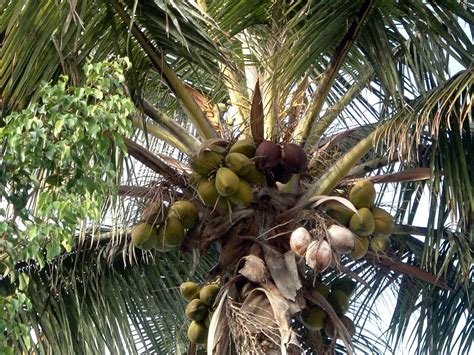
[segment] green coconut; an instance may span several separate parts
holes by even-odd
[[[365,256],[368,250],[369,244],[369,239],[366,235],[365,237],[356,237],[355,240],[355,246],[354,250],[350,253],[351,257],[356,260],[360,259]]]
[[[158,232],[156,228],[152,225],[148,223],[141,223],[134,226],[131,231],[132,243],[135,247],[146,250],[150,250],[154,247],[158,240]]]
[[[203,323],[199,322],[193,321],[190,325],[187,332],[188,339],[193,343],[196,344],[204,344],[207,342],[208,334],[208,330]]]
[[[203,176],[206,176],[215,171],[219,169],[219,168],[223,162],[224,156],[214,151],[203,151],[198,155],[192,158],[190,162],[190,165],[193,171]]]
[[[337,221],[341,224],[345,226],[349,226],[350,220],[354,213],[353,211],[343,206],[342,204],[338,203],[330,203],[326,204],[327,208],[326,213]]]
[[[172,216],[172,215],[167,217],[164,224],[161,225],[158,230],[158,240],[159,240],[157,249],[161,251],[166,251],[180,245],[184,239],[185,233],[184,227],[180,220],[176,216]]]
[[[255,165],[251,165],[248,173],[242,176],[242,178],[246,180],[250,185],[254,186],[258,186],[264,183],[265,179],[265,175],[261,172],[259,171]]]
[[[381,236],[375,236],[371,238],[370,242],[370,246],[373,251],[378,252],[383,252],[387,251],[390,247],[390,241],[389,237]]]
[[[348,277],[345,277],[334,280],[331,285],[331,288],[333,291],[338,290],[343,292],[350,298],[355,290],[357,286],[357,283],[350,278]]]
[[[329,295],[328,300],[334,310],[338,315],[342,315],[346,313],[349,309],[349,296],[344,292],[340,290],[333,290]]]
[[[255,154],[256,148],[256,146],[253,140],[253,138],[247,138],[245,139],[239,140],[233,144],[231,148],[230,149],[229,153],[239,153],[243,154],[249,158],[253,158]]]
[[[216,188],[220,196],[227,197],[236,194],[239,190],[240,186],[240,182],[239,178],[233,171],[226,167],[222,167],[217,171],[216,178]]]
[[[373,216],[371,212],[368,208],[362,208],[358,210],[358,214],[354,214],[351,219],[349,226],[351,230],[355,233],[360,236],[366,236],[370,235],[374,232],[375,228],[375,221]]]
[[[373,233],[376,236],[390,236],[393,230],[394,224],[394,219],[389,213],[382,209],[377,207],[373,207],[371,211],[374,217],[375,223],[375,229]]]
[[[208,179],[210,180],[205,180],[200,183],[197,190],[200,197],[204,204],[208,206],[214,206],[219,198],[219,194],[215,185],[215,179]]]
[[[188,301],[190,301],[194,299],[199,298],[199,293],[200,289],[201,289],[199,285],[193,282],[189,281],[185,282],[180,285],[180,292],[183,298],[187,300]]]
[[[253,163],[246,155],[239,153],[229,153],[225,158],[225,165],[230,169],[236,174],[239,176],[243,176],[247,174],[250,170],[250,168],[253,164]]]
[[[230,201],[236,205],[239,206],[248,206],[253,200],[253,189],[251,185],[246,181],[244,179],[240,179],[239,182],[239,189],[237,193],[231,196],[229,196]]]
[[[169,212],[169,216],[176,216],[180,220],[186,230],[193,227],[198,223],[199,219],[199,213],[198,209],[194,205],[194,204],[189,201],[181,200],[183,201],[178,201],[174,202],[170,208]]]
[[[194,299],[190,301],[186,307],[185,312],[188,318],[189,318],[195,321],[200,321],[204,320],[208,313],[208,307],[199,299]]]
[[[208,306],[212,306],[215,300],[220,288],[216,285],[211,284],[206,286],[205,286],[200,290],[199,294],[199,298],[204,304]]]
[[[311,306],[308,310],[308,311],[303,313],[302,316],[302,320],[304,325],[311,330],[318,331],[322,329],[323,329],[325,322],[326,322],[327,314],[324,310],[317,306]]]
[[[349,193],[349,200],[353,203],[355,207],[359,209],[364,207],[367,208],[372,208],[374,204],[376,193],[373,183],[369,180],[360,180],[355,183],[352,187]]]

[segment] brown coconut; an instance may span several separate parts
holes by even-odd
[[[281,157],[281,148],[276,144],[270,141],[264,141],[259,144],[256,150],[255,155],[255,161],[256,165],[259,169],[264,170],[269,169],[275,167],[280,163]]]
[[[299,145],[291,143],[286,143],[283,147],[281,151],[281,163],[286,173],[295,174],[299,174],[305,172],[307,169],[307,156],[305,152]]]

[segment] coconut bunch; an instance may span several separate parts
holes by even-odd
[[[181,245],[187,231],[195,226],[199,221],[199,213],[197,208],[190,201],[182,200],[180,201],[175,201],[170,207],[167,213],[160,215],[160,218],[150,219],[138,224],[133,227],[131,233],[133,245],[143,250],[148,250],[155,249],[161,252],[166,252]]]
[[[308,168],[307,161],[307,156],[304,150],[299,145],[291,143],[286,143],[279,145],[270,141],[262,141],[258,146],[255,153],[255,161],[257,168],[265,173],[269,186],[276,182],[279,182],[284,184],[289,182],[291,178],[294,174],[300,174],[305,172]]]
[[[193,171],[191,178],[191,182],[195,187],[202,201],[207,206],[219,208],[217,209],[227,210],[229,206],[248,206],[253,200],[253,187],[259,184],[263,181],[263,175],[258,170],[253,161],[255,155],[256,147],[253,139],[250,138],[237,141],[232,146],[228,147],[228,143],[224,141],[219,141],[213,145],[208,142],[204,143],[197,155],[192,158],[190,164]]]
[[[343,277],[335,280],[328,286],[322,283],[310,291],[312,293],[317,292],[328,301],[343,324],[351,337],[355,334],[355,326],[352,320],[345,315],[349,308],[349,301],[356,288],[356,283],[351,279],[347,277]],[[301,313],[301,320],[305,327],[313,331],[323,331],[325,335],[331,338],[335,338],[337,336],[333,323],[324,310],[315,304],[311,304],[308,308]]]
[[[203,344],[207,342],[208,332],[211,319],[211,314],[215,300],[221,288],[215,283],[208,284],[202,287],[194,282],[189,281],[181,284],[180,287],[180,292],[182,296],[188,303],[185,310],[186,315],[191,321],[187,331],[188,339],[195,344]]]
[[[344,226],[349,228],[352,232],[356,234],[354,241],[355,242],[353,250],[350,254],[356,260],[362,258],[367,252],[370,247],[374,251],[379,252],[386,251],[390,246],[390,241],[389,237],[392,232],[394,224],[394,219],[389,213],[382,209],[374,206],[376,196],[376,192],[373,183],[369,180],[358,180],[352,187],[349,193],[349,200],[358,210],[358,214],[338,203],[327,204],[327,214]]]

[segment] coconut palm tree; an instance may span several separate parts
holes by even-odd
[[[1,0],[0,5],[0,106],[3,125],[13,111],[20,111],[38,100],[40,83],[68,75],[70,85],[82,85],[82,65],[127,56],[133,65],[125,77],[125,88],[137,108],[131,117],[134,135],[123,138],[128,153],[118,162],[121,174],[115,203],[105,202],[101,219],[76,231],[74,247],[39,267],[27,262],[16,264],[11,273],[30,275],[25,293],[32,304],[14,319],[28,328],[33,340],[4,340],[11,348],[49,353],[155,352],[160,353],[197,353],[205,347],[187,340],[188,321],[179,287],[186,280],[220,285],[206,340],[208,353],[272,353],[395,352],[399,344],[410,342],[414,353],[468,353],[473,339],[472,286],[472,254],[474,211],[474,153],[472,109],[472,43],[473,7],[468,1],[354,1],[220,0],[176,1],[87,0]],[[253,186],[250,201],[238,204],[219,190],[217,203],[203,203],[202,176],[195,178],[204,151],[227,155],[235,142],[245,139],[257,148],[273,141],[272,149],[291,157],[270,162],[271,152],[260,148],[250,161],[265,178]],[[175,200],[190,200],[199,211],[199,224],[188,231],[180,248],[141,250],[131,242],[132,227],[146,221],[159,210],[163,216]],[[348,194],[354,184],[376,185],[375,205],[392,214],[395,224],[379,246],[378,237],[351,224],[349,236],[342,220],[331,211],[342,209],[353,216],[357,203]],[[378,335],[371,324],[380,316],[375,307],[382,298],[395,302],[386,334]],[[343,317],[337,283],[356,284],[349,303],[352,322]],[[312,244],[297,256],[294,244],[306,240],[291,233],[304,226]],[[355,259],[353,250],[363,234],[371,234],[371,248]],[[324,330],[309,319],[324,313]],[[204,180],[225,164],[220,160]],[[332,288],[326,300],[324,286]],[[9,250],[2,249],[2,263]],[[351,322],[357,331],[351,338]],[[349,246],[336,242],[343,237]],[[299,167],[287,171],[295,161]]]

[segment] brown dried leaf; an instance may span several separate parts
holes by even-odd
[[[271,247],[267,246],[264,246],[265,261],[272,277],[276,285],[281,293],[285,298],[294,302],[296,298],[297,292],[302,286],[300,279],[299,280],[295,259],[293,253],[293,264],[291,261],[291,255],[286,257]]]
[[[204,114],[214,129],[218,132],[220,131],[218,110],[217,105],[215,105],[213,101],[208,98],[199,91],[195,89],[189,85],[185,84],[187,90],[193,98],[198,106]]]
[[[244,266],[238,272],[249,280],[256,283],[263,283],[267,281],[269,274],[264,262],[261,258],[253,255],[249,255],[241,259],[245,260]]]

